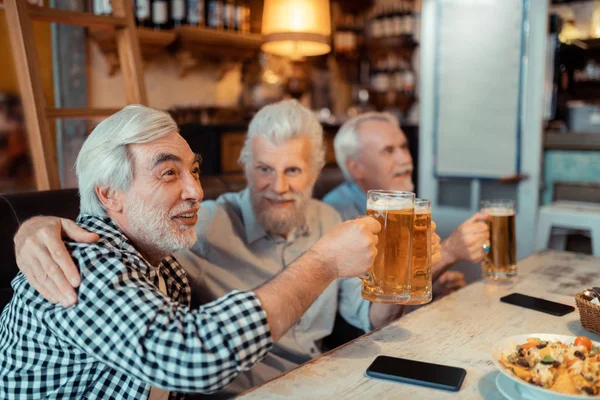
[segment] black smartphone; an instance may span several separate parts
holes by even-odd
[[[574,307],[567,305],[547,300],[526,295],[518,293],[513,293],[499,299],[503,302],[546,313],[557,316],[562,316],[575,311]]]
[[[464,379],[466,375],[466,370],[461,368],[429,363],[406,359],[384,356],[378,356],[368,368],[366,372],[367,376],[371,377],[424,386],[451,391],[458,391],[462,385]]]

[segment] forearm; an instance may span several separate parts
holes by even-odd
[[[388,304],[372,303],[370,307],[369,313],[369,317],[373,330],[381,327],[400,318],[404,312],[405,306],[401,305],[393,305]]]
[[[441,245],[441,254],[440,261],[432,266],[432,281],[434,282],[438,280],[440,276],[454,265],[458,261],[452,250],[451,246],[448,240],[445,240]]]
[[[254,291],[267,315],[267,320],[273,341],[276,341],[287,332],[317,298],[337,277],[335,272],[332,268],[328,268],[315,252],[309,251],[278,275]]]

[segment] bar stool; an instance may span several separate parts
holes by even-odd
[[[536,243],[536,248],[539,250],[547,248],[550,241],[562,250],[566,248],[566,237],[570,230],[578,230],[589,231],[591,238],[593,256],[600,256],[600,204],[596,203],[591,203],[571,201],[557,201],[549,205],[543,206],[539,210]],[[552,227],[561,229],[553,234]]]

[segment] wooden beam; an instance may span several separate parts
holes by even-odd
[[[13,55],[15,62],[21,97],[26,123],[28,137],[34,169],[37,190],[59,189],[60,185],[55,148],[50,132],[48,122],[44,114],[46,108],[39,62],[34,41],[32,22],[28,15],[28,7],[27,2],[20,0],[5,0],[6,17]]]
[[[45,7],[33,6],[27,6],[27,10],[31,18],[35,20],[87,27],[101,27],[114,29],[114,27],[123,27],[127,25],[127,23],[124,18],[120,18],[114,15],[110,16],[95,15],[90,13],[79,12]]]
[[[103,117],[107,117],[119,111],[119,108],[46,108],[46,117],[53,119],[82,119]]]
[[[140,46],[137,34],[133,11],[130,0],[112,0],[113,16],[123,18],[126,22],[126,27],[116,30],[116,39],[121,71],[123,75],[125,87],[126,100],[128,104],[140,104],[147,105],[147,96],[145,87],[144,76]]]

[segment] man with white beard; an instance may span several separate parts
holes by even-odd
[[[412,179],[413,163],[406,136],[399,126],[397,119],[389,113],[369,112],[352,118],[345,122],[339,130],[334,140],[334,145],[337,162],[346,180],[323,198],[324,202],[334,207],[342,216],[343,220],[350,220],[366,214],[367,190],[390,190],[413,191],[414,187]],[[482,261],[489,247],[489,229],[486,223],[487,215],[478,212],[462,224],[441,245],[441,259],[433,265],[432,272],[433,280],[438,282],[434,287],[439,295],[465,287],[464,275],[458,271],[447,271],[456,262],[463,260],[474,263]],[[356,292],[361,291],[357,284]]]
[[[339,224],[310,244],[310,249],[264,279],[253,279],[245,285],[229,287],[199,308],[190,308],[191,289],[183,268],[169,253],[188,248],[198,241],[198,251],[210,260],[190,267],[195,270],[202,266],[215,278],[212,270],[227,267],[211,263],[221,261],[218,246],[232,244],[244,247],[239,214],[210,221],[210,215],[237,211],[223,202],[210,204],[201,213],[204,220],[197,223],[197,215],[203,195],[199,173],[199,158],[178,133],[177,126],[167,113],[140,106],[128,106],[99,124],[85,142],[78,157],[76,170],[81,201],[77,222],[41,216],[24,223],[14,242],[21,263],[33,265],[24,273],[29,281],[45,280],[61,271],[51,260],[62,262],[68,259],[80,276],[79,302],[66,309],[45,300],[20,272],[13,281],[14,296],[0,318],[0,398],[172,399],[184,397],[175,392],[209,392],[217,390],[262,359],[319,295],[342,277],[359,276],[367,271],[375,256],[379,223],[369,217]],[[202,245],[211,246],[210,236],[232,227],[208,253]],[[87,243],[67,242],[68,251],[60,240],[61,228],[70,237]],[[240,256],[248,254],[234,247]],[[53,231],[57,221],[60,231]],[[285,203],[288,199],[270,200]],[[233,254],[227,261],[236,262]]]

